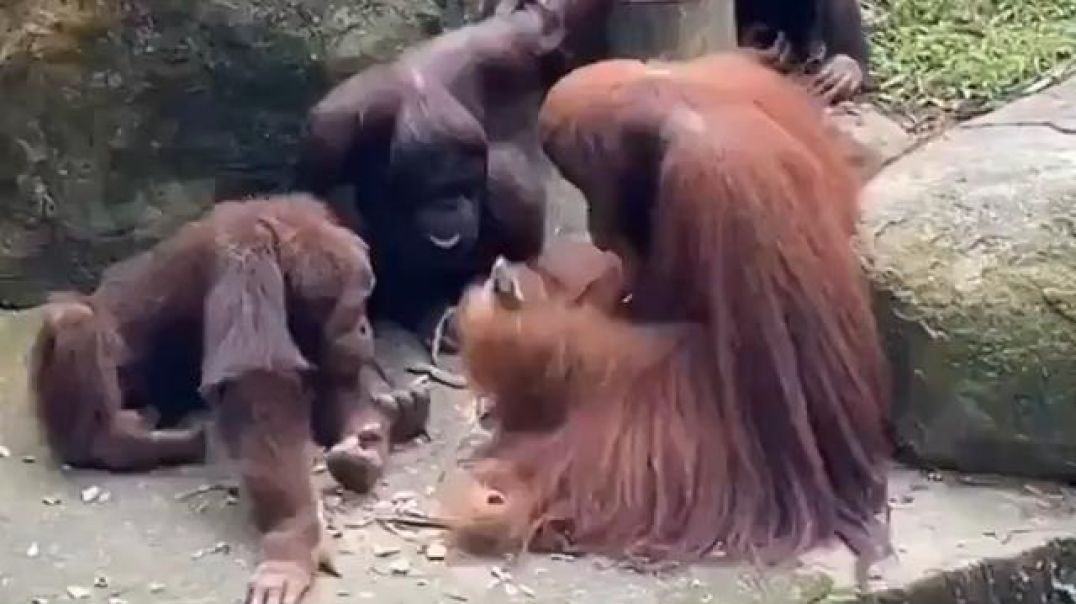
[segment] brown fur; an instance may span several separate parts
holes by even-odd
[[[689,558],[716,552],[764,562],[782,560],[835,536],[871,559],[885,551],[888,540],[876,515],[884,504],[888,447],[882,428],[887,406],[885,369],[866,290],[850,240],[856,217],[857,181],[806,94],[750,59],[729,54],[677,65],[611,61],[579,69],[554,86],[543,108],[541,122],[544,148],[558,167],[587,197],[594,240],[623,258],[633,297],[623,317],[595,307],[537,300],[514,311],[500,305],[489,284],[468,292],[459,314],[466,364],[474,388],[494,399],[498,430],[475,476],[506,499],[499,522],[490,522],[490,510],[457,509],[456,532],[465,544],[475,531],[496,527],[504,543],[575,548],[618,555]]]
[[[183,227],[170,241],[107,271],[99,288],[91,295],[59,294],[44,309],[44,322],[33,350],[31,381],[42,426],[54,451],[68,465],[116,470],[140,470],[166,464],[196,462],[204,457],[205,441],[201,428],[159,428],[135,407],[179,415],[204,396],[217,410],[225,440],[238,462],[263,537],[263,560],[252,583],[250,597],[259,602],[294,602],[305,592],[315,569],[319,541],[317,511],[309,475],[308,444],[311,432],[326,447],[363,430],[372,413],[366,376],[373,359],[373,336],[366,314],[366,302],[375,284],[364,241],[334,222],[322,202],[306,196],[219,203],[206,218]]]

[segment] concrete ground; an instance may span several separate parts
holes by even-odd
[[[25,353],[37,323],[37,313],[29,312],[0,318],[0,337],[7,351],[0,359],[0,564],[0,604],[62,601],[205,604],[238,601],[252,563],[254,538],[242,501],[226,489],[235,482],[219,454],[211,464],[131,476],[57,468],[41,443],[25,401]],[[841,549],[814,554],[794,567],[764,572],[743,568],[699,567],[653,575],[615,568],[605,560],[525,555],[515,561],[467,559],[450,550],[445,561],[427,559],[425,547],[441,537],[436,530],[389,529],[371,518],[393,504],[433,511],[436,488],[475,438],[468,396],[442,387],[435,392],[431,441],[401,447],[392,460],[393,472],[372,497],[341,495],[324,474],[318,474],[329,507],[337,562],[344,577],[320,577],[310,602],[610,602],[665,603],[831,602],[853,599],[851,558]],[[931,586],[940,595],[929,602],[958,602],[962,584],[952,575],[939,587],[927,579],[988,559],[1013,560],[1056,539],[1076,535],[1074,491],[1054,486],[980,478],[933,475],[898,468],[892,472],[893,532],[899,554],[872,572],[872,589],[895,590],[894,601],[920,601],[914,594]],[[1037,557],[1023,564],[1031,570],[1002,570],[1045,593],[1062,589],[1058,571],[1051,582],[1033,575],[1046,569]],[[397,363],[418,353],[415,343],[400,333],[383,330],[383,352]],[[972,578],[970,585],[997,584]],[[1057,561],[1062,555],[1035,555]]]
[[[25,394],[25,355],[37,324],[36,312],[0,315],[0,425],[0,604],[59,602],[212,604],[240,601],[252,564],[254,539],[242,495],[229,492],[235,476],[215,449],[211,464],[138,475],[120,475],[59,469],[42,445]],[[478,437],[468,395],[442,387],[434,392],[431,440],[401,447],[392,460],[392,471],[371,497],[338,493],[324,472],[316,474],[327,504],[340,578],[321,576],[309,601],[323,603],[375,601],[381,603],[471,602],[732,604],[854,601],[852,558],[840,548],[817,552],[790,566],[765,572],[749,568],[702,566],[648,575],[616,567],[604,560],[525,555],[514,560],[466,558],[450,550],[445,560],[429,560],[427,547],[442,538],[435,529],[412,530],[389,527],[372,518],[388,509],[413,507],[433,512],[437,489]],[[1076,602],[1076,491],[1061,486],[996,478],[927,473],[897,468],[891,473],[892,532],[897,554],[871,571],[870,588],[875,601],[930,603]],[[855,114],[845,122],[880,126],[856,137],[880,150],[886,160],[903,153],[911,142],[876,116]],[[421,353],[413,340],[395,331],[379,328],[380,351],[397,370]],[[579,206],[563,203],[554,208],[555,231],[572,235],[581,229]]]

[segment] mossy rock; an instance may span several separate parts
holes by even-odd
[[[878,294],[881,319],[893,365],[895,402],[894,425],[905,454],[918,463],[973,472],[994,472],[1076,479],[1076,134],[1069,128],[1076,123],[1076,80],[959,127],[888,167],[867,187],[862,235],[867,263]]]
[[[396,52],[437,30],[440,11],[435,0],[231,0],[227,2],[190,2],[183,0],[15,0],[0,7],[0,88],[4,102],[0,120],[0,306],[24,306],[39,303],[48,289],[92,286],[103,265],[151,245],[206,209],[216,199],[286,189],[305,112],[343,70],[393,58]]]

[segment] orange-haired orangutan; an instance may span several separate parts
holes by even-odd
[[[886,553],[889,539],[877,514],[885,506],[887,445],[884,430],[887,400],[885,367],[863,278],[851,242],[856,214],[858,185],[807,93],[746,56],[731,54],[680,64],[609,61],[578,69],[555,85],[544,104],[539,125],[545,150],[563,174],[585,194],[593,241],[622,259],[630,297],[619,310],[520,293],[503,261],[491,279],[466,293],[459,315],[466,367],[474,389],[494,401],[495,434],[474,472],[488,494],[472,497],[465,509],[448,507],[461,543],[482,546],[524,545],[650,558],[689,559],[719,552],[736,559],[775,563],[837,536],[865,561]]]
[[[45,436],[60,460],[73,466],[121,470],[146,470],[160,465],[196,462],[204,458],[206,443],[202,429],[173,427],[176,421],[206,398],[216,412],[223,440],[237,462],[262,537],[261,562],[251,580],[247,601],[259,604],[297,603],[310,585],[322,550],[316,496],[311,481],[310,437],[331,449],[328,464],[337,480],[350,489],[366,489],[384,464],[390,438],[423,429],[429,405],[424,391],[384,394],[403,407],[376,405],[370,390],[373,364],[373,334],[366,316],[366,303],[375,282],[364,241],[335,223],[322,203],[308,196],[285,197],[218,204],[206,218],[185,226],[169,241],[108,271],[93,295],[69,293],[56,296],[44,307],[44,322],[32,352],[31,383]]]

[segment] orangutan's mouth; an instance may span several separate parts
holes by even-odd
[[[458,233],[446,238],[441,238],[432,234],[427,235],[428,240],[435,246],[440,249],[448,250],[457,246],[461,240],[461,235]]]

